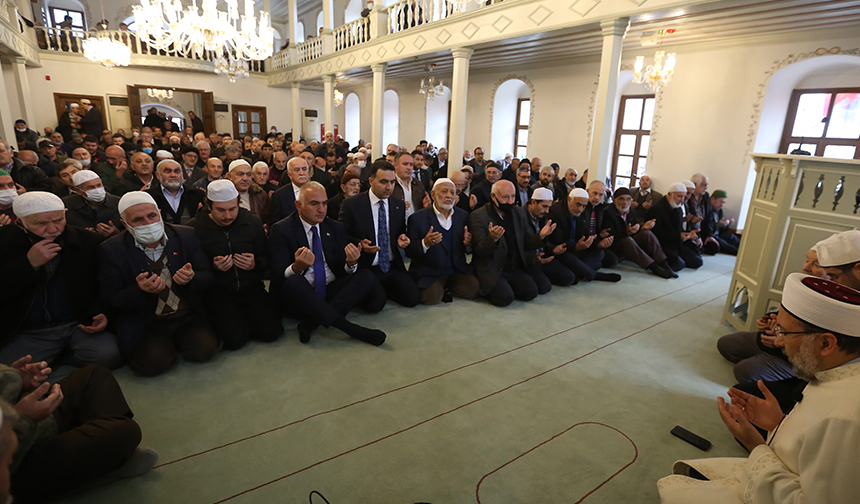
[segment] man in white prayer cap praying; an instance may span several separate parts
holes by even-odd
[[[860,480],[857,476],[857,455],[860,451],[860,301],[860,292],[825,279],[793,273],[786,280],[776,327],[776,334],[797,376],[809,381],[801,400],[788,415],[784,415],[778,403],[762,381],[758,383],[764,399],[733,389],[728,392],[732,404],[718,398],[720,415],[730,431],[751,453],[747,459],[717,458],[675,462],[671,476],[659,480],[658,489],[663,504],[802,503],[848,504],[857,502],[860,491]],[[766,440],[755,427],[767,430]]]
[[[121,363],[115,335],[105,332],[108,322],[107,311],[100,299],[98,279],[100,270],[98,247],[103,238],[86,230],[67,225],[63,201],[53,193],[32,191],[19,195],[13,202],[13,210],[18,220],[15,225],[0,226],[0,282],[5,287],[0,290],[0,358],[0,364],[8,365],[29,354],[34,362],[46,361],[49,366],[65,363],[80,367],[97,364],[116,369]]]

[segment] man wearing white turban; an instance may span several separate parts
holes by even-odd
[[[687,187],[684,182],[670,184],[666,195],[649,209],[645,217],[646,221],[655,220],[653,232],[657,237],[663,250],[667,257],[667,263],[673,271],[677,272],[687,267],[695,269],[701,267],[703,263],[700,250],[694,242],[698,235],[699,230],[686,231],[684,225],[684,214],[682,208],[687,197]]]
[[[212,275],[207,258],[193,229],[163,222],[155,200],[147,191],[133,191],[125,194],[120,200],[118,208],[126,230],[104,242],[99,250],[102,263],[100,279],[102,297],[117,313],[116,329],[120,350],[134,372],[144,376],[155,376],[168,370],[176,360],[178,352],[188,361],[203,362],[211,360],[221,347],[213,330],[206,320],[202,294],[212,285]]]
[[[18,196],[13,202],[13,210],[18,220],[17,224],[0,227],[0,278],[5,288],[0,290],[0,362],[9,365],[27,355],[31,355],[34,362],[47,361],[49,366],[62,361],[77,366],[99,364],[109,368],[118,367],[121,362],[115,336],[104,331],[108,324],[107,311],[100,301],[98,279],[99,272],[98,247],[103,238],[93,233],[66,224],[64,202],[51,192],[31,191]]]
[[[763,383],[758,382],[764,399],[733,389],[728,392],[732,404],[718,398],[720,415],[731,433],[752,452],[747,459],[719,458],[675,462],[672,475],[657,482],[662,503],[728,504],[739,503],[771,504],[790,502],[841,504],[855,503],[860,492],[860,480],[857,476],[856,460],[860,442],[860,361],[860,292],[824,279],[793,273],[786,280],[776,327],[777,339],[781,342],[797,376],[809,381],[801,400],[788,415],[784,415],[777,401]],[[768,430],[767,440],[763,438],[755,426]]]
[[[106,192],[99,175],[90,170],[82,170],[72,174],[73,191],[76,193],[63,198],[63,202],[68,210],[66,216],[68,224],[95,232],[109,238],[118,233],[122,227],[118,210],[119,197]]]

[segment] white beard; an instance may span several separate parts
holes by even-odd
[[[820,364],[819,360],[814,353],[814,335],[808,335],[791,361],[792,366],[795,376],[806,381],[811,381],[815,380],[815,373],[820,370]]]

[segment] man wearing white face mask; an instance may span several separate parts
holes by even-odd
[[[16,220],[12,207],[13,200],[18,196],[18,190],[14,181],[10,175],[4,170],[0,168],[0,226],[13,224]]]
[[[106,193],[99,175],[89,170],[83,170],[72,174],[75,194],[63,198],[63,202],[68,210],[66,214],[67,223],[73,226],[80,227],[107,237],[117,234],[122,227],[118,210],[119,197]]]
[[[103,238],[98,235],[66,224],[65,208],[61,199],[52,193],[33,191],[17,196],[13,202],[13,209],[18,219],[16,225],[0,226],[0,257],[5,258],[0,267],[0,276],[4,284],[16,287],[0,291],[0,344],[0,363],[9,365],[25,355],[31,355],[34,361],[46,361],[50,365],[63,362],[78,366],[98,364],[115,369],[121,362],[115,336],[104,331],[108,324],[107,311],[99,300],[98,283],[99,264],[98,247]]]
[[[99,277],[103,299],[117,314],[116,329],[120,350],[134,372],[144,376],[154,376],[164,373],[173,365],[179,352],[188,361],[205,362],[214,358],[221,346],[213,330],[206,321],[203,294],[211,286],[213,278],[208,260],[193,229],[184,226],[165,223],[153,197],[148,192],[135,191],[124,194],[117,207],[126,230],[102,243],[99,256],[103,266]]]

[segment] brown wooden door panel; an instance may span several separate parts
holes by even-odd
[[[104,96],[60,93],[54,93],[54,98],[56,114],[58,123],[63,113],[69,110],[70,103],[79,103],[83,99],[89,99],[94,106],[101,112],[105,122],[105,126],[109,128],[108,123],[109,116],[105,105]],[[70,139],[64,139],[67,143]]]
[[[204,130],[207,135],[216,131],[216,127],[214,105],[214,97],[213,92],[204,92],[202,95],[202,118],[204,125]]]
[[[258,137],[262,138],[266,135],[268,127],[267,126],[266,107],[238,105],[232,104],[232,109],[233,131],[234,137],[239,139],[245,136]]]
[[[132,126],[142,127],[141,103],[139,89],[135,86],[127,85],[128,102],[131,121]]]

